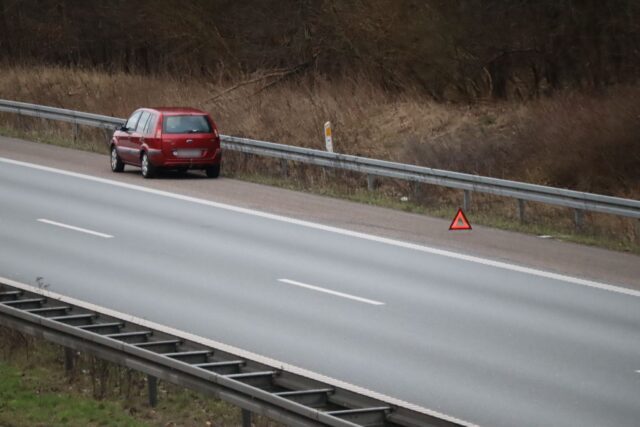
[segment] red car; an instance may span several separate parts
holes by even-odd
[[[204,169],[208,177],[217,178],[220,173],[221,156],[220,139],[216,125],[207,112],[189,108],[142,108],[135,111],[121,128],[115,131],[110,144],[111,166],[113,172],[122,172],[126,164],[140,167],[144,178],[151,178],[161,169],[172,169],[185,172],[189,169]]]

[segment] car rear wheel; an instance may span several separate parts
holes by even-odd
[[[211,166],[205,169],[207,177],[211,178],[215,178],[219,177],[220,173],[220,164],[219,164]]]
[[[141,172],[143,177],[146,178],[152,178],[155,176],[156,170],[149,160],[148,155],[146,152],[142,154],[141,163]]]
[[[124,169],[124,164],[120,158],[117,152],[116,146],[112,146],[111,151],[111,157],[110,161],[111,165],[111,168],[113,172],[122,172]]]

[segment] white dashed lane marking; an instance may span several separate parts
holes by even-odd
[[[36,221],[43,223],[51,225],[58,227],[67,229],[88,234],[99,237],[109,239],[115,236],[111,235],[91,230],[62,223],[46,219],[41,218]]]
[[[288,279],[278,279],[279,282],[288,284],[320,292],[325,293],[344,298],[349,299],[356,301],[373,305],[384,305],[385,303],[349,294],[308,284]]]

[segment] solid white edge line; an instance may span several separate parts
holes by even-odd
[[[267,357],[213,340],[192,334],[181,330],[123,313],[84,301],[62,295],[49,290],[40,288],[0,276],[0,284],[4,284],[82,308],[146,327],[171,335],[224,351],[275,368],[280,369],[337,387],[383,401],[389,404],[409,409],[426,415],[433,416],[468,427],[481,427],[469,422],[398,399],[394,398],[342,381]]]
[[[278,281],[284,283],[316,291],[333,295],[373,305],[384,305],[385,303],[349,294],[324,288],[317,286],[311,285],[296,281],[288,279],[278,279]]]
[[[99,237],[105,238],[109,239],[114,237],[114,236],[107,234],[91,230],[70,225],[50,220],[41,218],[36,221],[43,223],[59,227],[92,235]]]
[[[68,176],[162,196],[180,200],[218,208],[240,213],[274,220],[362,239],[447,257],[536,276],[631,296],[640,297],[640,291],[636,290],[541,270],[507,263],[421,245],[358,232],[268,213],[174,193],[92,176],[30,163],[0,157],[0,162]]]

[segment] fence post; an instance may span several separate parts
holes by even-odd
[[[76,142],[79,136],[79,125],[78,123],[74,123],[73,128],[73,141]]]
[[[103,128],[103,129],[105,136],[105,140],[106,138],[107,145],[109,145],[111,141],[112,133],[109,128]]]
[[[423,187],[419,181],[413,181],[411,185],[412,185],[412,187],[413,197],[415,201],[420,201],[422,194]]]
[[[580,209],[574,209],[574,218],[575,226],[577,231],[582,231],[584,228],[584,211]]]
[[[252,154],[244,151],[241,151],[242,160],[241,160],[237,166],[236,170],[234,171],[235,173],[242,172],[248,172],[249,170],[249,164],[251,163],[252,159]]]
[[[374,191],[376,186],[376,179],[375,175],[369,174],[367,174],[367,187],[369,191]]]
[[[64,364],[65,374],[70,375],[73,369],[74,363],[74,353],[72,349],[67,347],[64,347]]]
[[[525,221],[525,201],[522,199],[517,199],[518,205],[518,216],[520,223],[524,223]]]
[[[241,409],[242,417],[242,427],[251,427],[252,423],[252,415],[250,411],[245,409]]]
[[[148,390],[149,404],[152,408],[156,406],[158,401],[157,396],[157,378],[153,376],[149,375],[147,376]]]
[[[465,211],[470,210],[471,200],[471,194],[470,190],[464,190],[463,204],[463,208]]]
[[[288,177],[288,163],[287,159],[281,159],[280,161],[281,171],[284,179]]]

